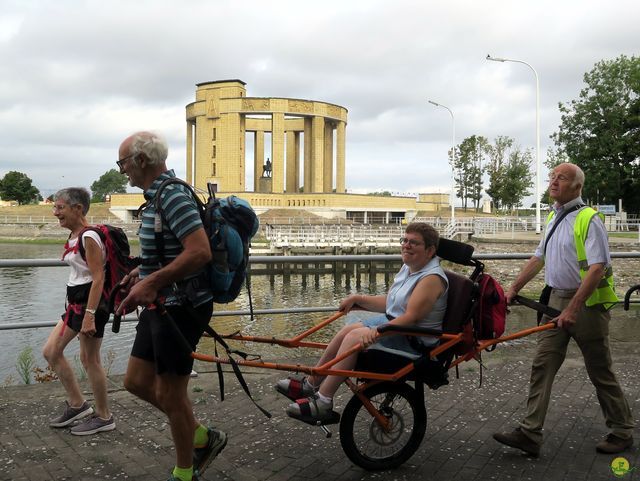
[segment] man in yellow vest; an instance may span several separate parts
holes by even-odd
[[[628,404],[613,371],[608,338],[609,310],[617,300],[613,287],[613,278],[606,230],[597,211],[583,205],[581,193],[584,182],[584,173],[578,166],[570,163],[563,163],[554,168],[549,177],[549,194],[556,201],[548,218],[545,233],[533,257],[526,263],[506,294],[508,303],[545,266],[545,283],[551,288],[548,305],[562,312],[554,319],[558,327],[539,334],[537,351],[532,366],[527,412],[519,427],[512,432],[496,433],[492,436],[500,443],[519,449],[534,457],[538,457],[543,438],[542,430],[549,403],[553,380],[564,360],[569,341],[573,337],[582,353],[588,374],[595,388],[606,423],[611,432],[595,446],[600,453],[618,453],[633,445],[632,432],[635,424]],[[552,320],[545,316],[543,323]]]

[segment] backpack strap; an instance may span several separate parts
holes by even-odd
[[[155,242],[159,260],[161,265],[165,265],[165,247],[162,227],[163,225],[163,220],[166,224],[166,219],[162,210],[161,195],[164,190],[168,185],[175,184],[180,184],[187,188],[196,202],[199,215],[202,220],[202,214],[205,208],[204,204],[197,195],[193,187],[181,179],[173,177],[166,179],[160,184],[152,201],[155,207],[154,230]],[[147,205],[146,203],[141,208]]]
[[[78,236],[77,248],[83,260],[86,262],[86,249],[82,241],[82,236],[88,231],[92,231],[96,232],[99,236],[104,246],[106,239],[105,233],[99,227],[95,226],[88,226],[82,230]]]

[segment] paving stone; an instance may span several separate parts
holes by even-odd
[[[273,391],[273,384],[283,374],[257,371],[247,377],[254,395],[274,416],[270,419],[265,418],[246,397],[231,375],[227,377],[225,402],[218,401],[217,374],[200,369],[197,384],[203,391],[192,394],[196,416],[203,422],[224,429],[229,435],[229,444],[204,475],[203,481],[287,481],[300,479],[354,481],[527,480],[614,479],[609,466],[614,457],[595,453],[595,444],[608,433],[593,389],[578,353],[575,349],[557,375],[547,421],[541,458],[534,459],[495,442],[490,435],[497,431],[514,429],[524,413],[532,349],[514,345],[483,356],[486,366],[482,387],[478,387],[478,369],[472,364],[460,369],[461,379],[452,375],[450,385],[425,393],[428,416],[427,433],[416,454],[398,469],[386,472],[367,472],[352,464],[341,449],[338,426],[330,427],[335,436],[327,440],[319,429],[288,418],[283,411],[288,401]],[[50,429],[47,420],[60,409],[65,397],[59,382],[0,388],[0,481],[38,481],[67,479],[77,481],[126,479],[130,481],[165,480],[175,462],[169,425],[162,414],[122,389],[120,377],[111,377],[109,398],[118,425],[114,431],[87,437],[71,436],[68,429]],[[617,373],[637,419],[640,415],[640,356],[630,343],[612,343]],[[623,454],[635,469],[626,479],[639,479],[640,450],[636,446]],[[336,398],[336,406],[344,407],[351,395],[344,388]]]

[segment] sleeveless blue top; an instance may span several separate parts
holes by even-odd
[[[421,279],[428,275],[438,275],[444,280],[446,288],[436,301],[432,309],[424,318],[417,321],[415,325],[433,329],[442,330],[442,326],[446,309],[448,296],[448,279],[440,265],[439,257],[434,257],[421,269],[413,273],[409,272],[408,266],[404,265],[396,276],[387,296],[386,315],[375,318],[367,324],[373,326],[384,324],[390,318],[395,318],[405,313],[409,299],[415,287]],[[376,343],[369,347],[369,349],[376,349],[414,359],[419,357],[422,353],[415,349],[406,336],[389,336],[381,339]],[[417,336],[416,339],[427,347],[435,346],[439,341],[436,337]]]

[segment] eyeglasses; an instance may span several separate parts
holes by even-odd
[[[132,154],[116,161],[116,163],[118,166],[121,171],[125,162],[126,161],[131,158],[133,158],[138,154]]]
[[[411,247],[416,247],[425,244],[422,242],[418,241],[414,239],[410,239],[406,237],[401,237],[400,240],[400,244],[403,245],[408,243]]]
[[[569,177],[566,176],[562,174],[555,174],[551,173],[548,178],[550,183],[551,182],[555,182],[553,181],[557,180],[560,182],[566,182],[570,181]]]
[[[55,213],[63,210],[68,206],[63,204],[64,205],[53,205],[52,207],[52,211]]]

